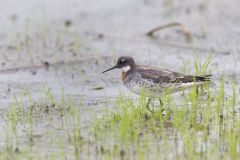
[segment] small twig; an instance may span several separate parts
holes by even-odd
[[[43,61],[42,63],[37,65],[21,66],[17,67],[9,68],[0,69],[0,74],[3,73],[16,72],[21,70],[22,72],[22,70],[39,69],[45,68],[47,69],[51,66],[56,66],[64,64],[68,64],[79,63],[90,60],[92,60],[100,58],[106,59],[107,58],[112,56],[102,56],[98,57],[96,56],[92,56],[90,57],[89,57],[78,59],[66,61],[59,61],[53,62],[51,63],[47,61]]]
[[[186,36],[190,41],[192,38],[193,37],[191,32],[188,27],[178,22],[172,22],[174,23],[170,23],[163,25],[162,25],[153,29],[146,33],[147,36],[153,36],[154,33],[160,30],[167,28],[179,26],[181,30]]]

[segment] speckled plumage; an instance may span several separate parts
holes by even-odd
[[[145,66],[136,65],[131,68],[132,69],[125,73],[122,74],[126,76],[124,77],[123,82],[126,87],[133,92],[137,94],[141,94],[143,92],[149,97],[157,96],[161,96],[162,92],[169,90],[174,93],[175,92],[186,89],[193,86],[195,81],[197,86],[198,85],[202,84],[208,80],[210,75],[202,76],[198,76],[184,75],[184,74],[168,70],[168,69],[159,68],[155,67]]]

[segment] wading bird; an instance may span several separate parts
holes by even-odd
[[[203,84],[210,80],[211,75],[196,76],[192,75],[188,75],[169,70],[167,69],[149,66],[141,65],[137,65],[132,57],[126,56],[123,56],[119,57],[116,65],[111,68],[106,70],[101,73],[104,73],[117,68],[122,70],[122,80],[125,86],[131,91],[139,95],[143,93],[149,98],[148,100],[147,107],[149,107],[149,104],[152,98],[156,97],[161,98],[162,93],[167,92],[165,91],[170,90],[172,94],[173,93],[187,89],[194,86],[194,85],[198,86]],[[162,103],[161,100],[160,98],[160,102]]]

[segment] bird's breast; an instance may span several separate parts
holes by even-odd
[[[125,82],[127,79],[127,72],[122,72],[122,80],[125,84]]]
[[[152,82],[145,79],[142,79],[140,75],[139,74],[127,75],[123,74],[122,76],[124,85],[133,92],[138,94],[142,94],[140,93],[145,90],[149,90],[151,89],[153,84],[152,83]]]

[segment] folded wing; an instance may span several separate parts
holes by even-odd
[[[169,70],[161,68],[145,68],[141,67],[141,71],[139,70],[141,73],[142,78],[151,80],[155,83],[181,83],[198,82],[203,82],[210,81],[210,79],[212,75],[205,75],[199,76],[187,75]]]

